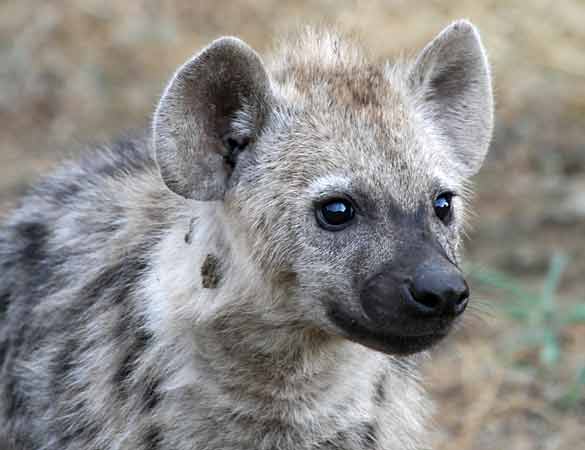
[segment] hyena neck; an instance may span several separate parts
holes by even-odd
[[[266,279],[250,264],[234,256],[237,250],[227,244],[221,230],[186,217],[163,240],[153,280],[159,287],[160,297],[152,302],[159,320],[165,320],[158,327],[168,340],[169,345],[190,352],[195,372],[206,371],[206,384],[216,383],[219,390],[270,401],[331,390],[336,382],[342,380],[345,388],[354,382],[361,386],[370,377],[374,378],[387,361],[386,357],[361,346],[310,327],[285,308],[288,293]],[[363,374],[359,377],[352,376],[358,369]]]
[[[331,384],[340,379],[349,384],[354,380],[355,362],[368,360],[377,361],[372,367],[378,367],[379,356],[364,347],[326,333],[296,317],[293,311],[287,311],[285,305],[292,300],[286,291],[277,290],[265,280],[261,280],[250,274],[239,288],[237,283],[230,287],[231,281],[242,269],[236,265],[225,268],[223,275],[225,284],[217,287],[217,299],[221,306],[199,323],[195,333],[196,348],[208,370],[215,374],[215,379],[223,391],[237,392],[238,397],[246,396],[268,404],[278,401],[298,401],[299,397],[308,398],[331,390]]]
[[[414,360],[399,361],[351,342],[308,327],[292,310],[287,310],[286,292],[261,277],[253,265],[234,257],[235,247],[226,244],[218,227],[185,217],[161,240],[146,290],[151,297],[147,307],[157,344],[151,359],[166,365],[167,380],[159,387],[172,408],[187,418],[182,424],[187,434],[192,432],[193,418],[184,414],[189,411],[202,423],[211,420],[222,429],[234,431],[222,439],[221,448],[272,448],[293,449],[342,448],[350,450],[366,448],[387,448],[416,449],[413,437],[422,435],[422,420],[427,405],[416,380],[417,368]],[[201,268],[211,254],[217,263],[208,264],[203,272],[212,281],[204,288]],[[395,429],[401,432],[389,434],[385,431]],[[295,445],[282,445],[287,439]]]
[[[340,377],[348,357],[348,346],[346,342],[338,342],[317,332],[296,330],[286,326],[279,326],[266,327],[264,322],[251,319],[245,322],[235,319],[220,319],[212,321],[197,335],[197,347],[208,371],[212,372],[216,381],[223,392],[237,392],[238,397],[252,399],[268,404],[275,401],[297,401],[299,396],[309,397],[318,392],[325,392],[331,383]],[[211,354],[216,355],[210,359]]]

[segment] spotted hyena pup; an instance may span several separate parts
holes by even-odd
[[[267,65],[243,41],[233,38],[218,39],[178,69],[161,97],[150,132],[86,154],[78,163],[68,163],[34,188],[0,228],[1,433],[14,449],[23,450],[310,450],[409,450],[425,448],[427,402],[418,384],[418,356],[444,338],[466,308],[469,292],[458,265],[458,252],[469,179],[481,166],[492,132],[492,94],[488,64],[478,33],[470,23],[461,20],[446,28],[410,62],[374,64],[358,48],[332,33],[309,31],[285,45]]]

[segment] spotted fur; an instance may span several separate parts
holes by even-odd
[[[427,448],[429,403],[419,384],[418,363],[424,354],[401,356],[381,353],[357,342],[333,323],[327,309],[335,304],[354,305],[362,279],[386,264],[399,264],[405,252],[416,251],[423,237],[456,262],[470,175],[479,169],[491,134],[492,99],[487,64],[477,31],[464,20],[450,26],[412,62],[374,64],[355,46],[333,33],[310,31],[287,43],[266,66],[248,46],[233,38],[217,41],[176,72],[155,113],[152,134],[124,139],[108,147],[89,151],[80,161],[67,163],[32,189],[0,227],[0,434],[16,450],[191,450],[195,449],[314,450],[411,450]],[[333,192],[350,194],[361,205],[364,223],[349,234],[325,232],[316,225],[313,206],[323,195]],[[456,191],[454,224],[448,227],[434,222],[430,201],[439,188]]]

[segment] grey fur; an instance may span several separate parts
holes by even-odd
[[[206,449],[303,450],[410,450],[426,448],[430,405],[419,384],[418,363],[425,353],[406,356],[380,353],[359,343],[359,338],[338,327],[329,313],[333,304],[353,312],[359,303],[359,286],[382,267],[399,267],[427,241],[454,263],[458,261],[459,235],[463,225],[468,176],[480,167],[492,128],[492,98],[487,60],[475,28],[463,20],[450,26],[411,64],[373,65],[351,44],[331,33],[310,31],[283,47],[267,69],[249,46],[233,38],[218,40],[178,70],[162,98],[154,119],[153,138],[139,137],[90,153],[78,163],[69,163],[35,187],[0,228],[0,304],[5,313],[0,330],[1,393],[0,431],[16,450],[201,450]],[[316,226],[314,204],[330,194],[352,196],[361,207],[354,225],[334,234]],[[444,190],[455,192],[453,220],[448,226],[438,222],[431,201]]]

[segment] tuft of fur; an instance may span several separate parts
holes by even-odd
[[[461,54],[444,66],[432,55],[451,51],[432,44],[419,62],[374,65],[357,47],[331,32],[308,31],[292,42],[284,44],[266,70],[257,55],[238,39],[218,40],[177,71],[156,112],[152,132],[89,152],[78,162],[70,162],[35,186],[0,227],[0,435],[16,450],[190,450],[194,449],[315,450],[413,450],[427,448],[429,402],[419,384],[418,364],[425,353],[410,356],[386,355],[346,338],[329,319],[325,310],[332,301],[351,306],[357,299],[357,282],[390,260],[396,265],[404,248],[416,249],[421,236],[430,236],[449,258],[457,262],[468,176],[479,168],[491,133],[491,94],[485,56],[474,27],[462,20],[438,37]],[[321,231],[314,222],[314,203],[329,192],[346,192],[359,199],[368,222],[349,236]],[[440,189],[456,191],[454,224],[448,228],[433,221],[430,200]],[[443,82],[437,74],[448,80],[454,66],[459,82]],[[454,105],[475,113],[462,119]]]

